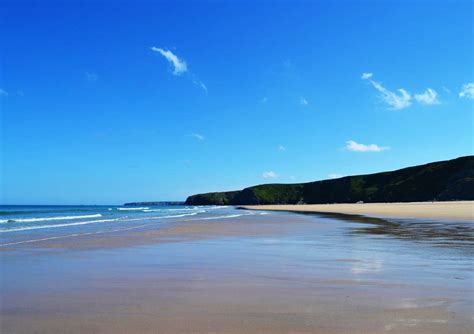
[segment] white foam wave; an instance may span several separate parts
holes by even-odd
[[[137,218],[133,218],[125,219],[121,218],[120,220],[121,222],[140,221],[150,220],[155,219],[160,220],[158,219],[173,218],[178,218],[188,216],[194,216],[200,213],[202,213],[206,212],[205,210],[201,210],[201,211],[190,213],[176,215],[160,216],[145,216]]]
[[[202,213],[206,211],[200,211],[198,212],[197,212],[186,214],[172,215],[160,217],[161,218],[177,218],[189,216],[194,216],[198,214],[198,213]]]
[[[165,209],[168,211],[187,211],[196,210],[200,208],[198,207],[194,207],[190,208],[186,207],[185,208],[181,208]]]
[[[111,222],[119,220],[117,219],[104,219],[102,220],[96,220],[80,222],[66,224],[44,225],[22,227],[11,229],[0,230],[0,233],[5,233],[22,231],[31,230],[41,229],[54,228],[65,227],[83,225],[91,224],[96,223]]]
[[[131,208],[117,208],[117,210],[122,211],[133,211],[146,210],[150,208],[147,207],[135,207]]]
[[[70,216],[43,217],[39,218],[36,217],[32,218],[14,218],[6,220],[4,219],[0,220],[0,224],[1,223],[20,222],[25,223],[35,222],[46,221],[69,220],[84,219],[91,218],[95,218],[102,217],[102,215],[100,214],[94,214],[90,215]]]
[[[200,208],[205,208],[209,210],[213,210],[220,209],[228,208],[230,206],[200,206]]]
[[[197,207],[193,207],[195,208],[189,208],[171,209],[165,209],[167,208],[159,209],[146,209],[142,211],[144,212],[165,212],[169,211],[176,212],[181,212],[194,211],[200,209]]]
[[[232,214],[234,215],[230,215],[218,216],[208,217],[192,219],[188,219],[187,221],[205,220],[211,220],[224,219],[233,218],[250,215],[252,214]]]

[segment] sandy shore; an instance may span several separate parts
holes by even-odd
[[[454,234],[451,245],[444,234],[440,234],[443,245],[437,248],[438,224],[428,234],[428,239],[420,232],[405,238],[398,233],[403,226],[396,227],[397,233],[380,234],[377,223],[361,224],[373,226],[377,236],[358,230],[360,224],[338,218],[286,213],[257,214],[229,219],[185,221],[163,227],[152,223],[104,233],[72,234],[52,239],[10,245],[1,251],[0,292],[0,333],[184,333],[332,333],[336,334],[355,333],[472,333],[472,258],[469,252],[469,241]]]
[[[420,218],[459,220],[472,221],[474,216],[474,201],[457,201],[453,202],[424,202],[402,203],[376,203],[354,204],[325,204],[321,205],[317,204],[299,205],[269,205],[245,206],[242,208],[263,210],[326,213],[333,213],[363,215],[378,217]]]

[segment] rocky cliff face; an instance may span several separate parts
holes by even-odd
[[[240,205],[263,204],[293,204],[304,203],[311,204],[368,202],[399,202],[422,201],[474,200],[474,156],[467,156],[451,160],[431,163],[402,169],[394,171],[363,175],[343,177],[343,178],[296,184],[267,184],[250,187],[239,191],[206,193],[190,196],[185,203],[189,205]]]

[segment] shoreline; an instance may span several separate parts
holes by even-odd
[[[449,202],[428,202],[370,203],[356,204],[352,203],[340,204],[311,204],[289,205],[250,205],[238,206],[238,208],[249,210],[274,211],[279,211],[301,213],[328,213],[352,215],[361,215],[370,217],[385,218],[421,218],[450,220],[473,221],[474,215],[474,201],[451,201]]]

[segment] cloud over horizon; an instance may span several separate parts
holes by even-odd
[[[279,175],[273,171],[266,171],[268,172],[264,172],[262,175],[263,178],[269,178],[274,179],[279,177]]]
[[[326,176],[330,179],[334,179],[343,177],[346,175],[335,173],[331,173]]]
[[[379,152],[390,149],[389,147],[382,147],[375,144],[364,144],[358,143],[354,140],[350,140],[346,142],[346,150],[354,152]]]

